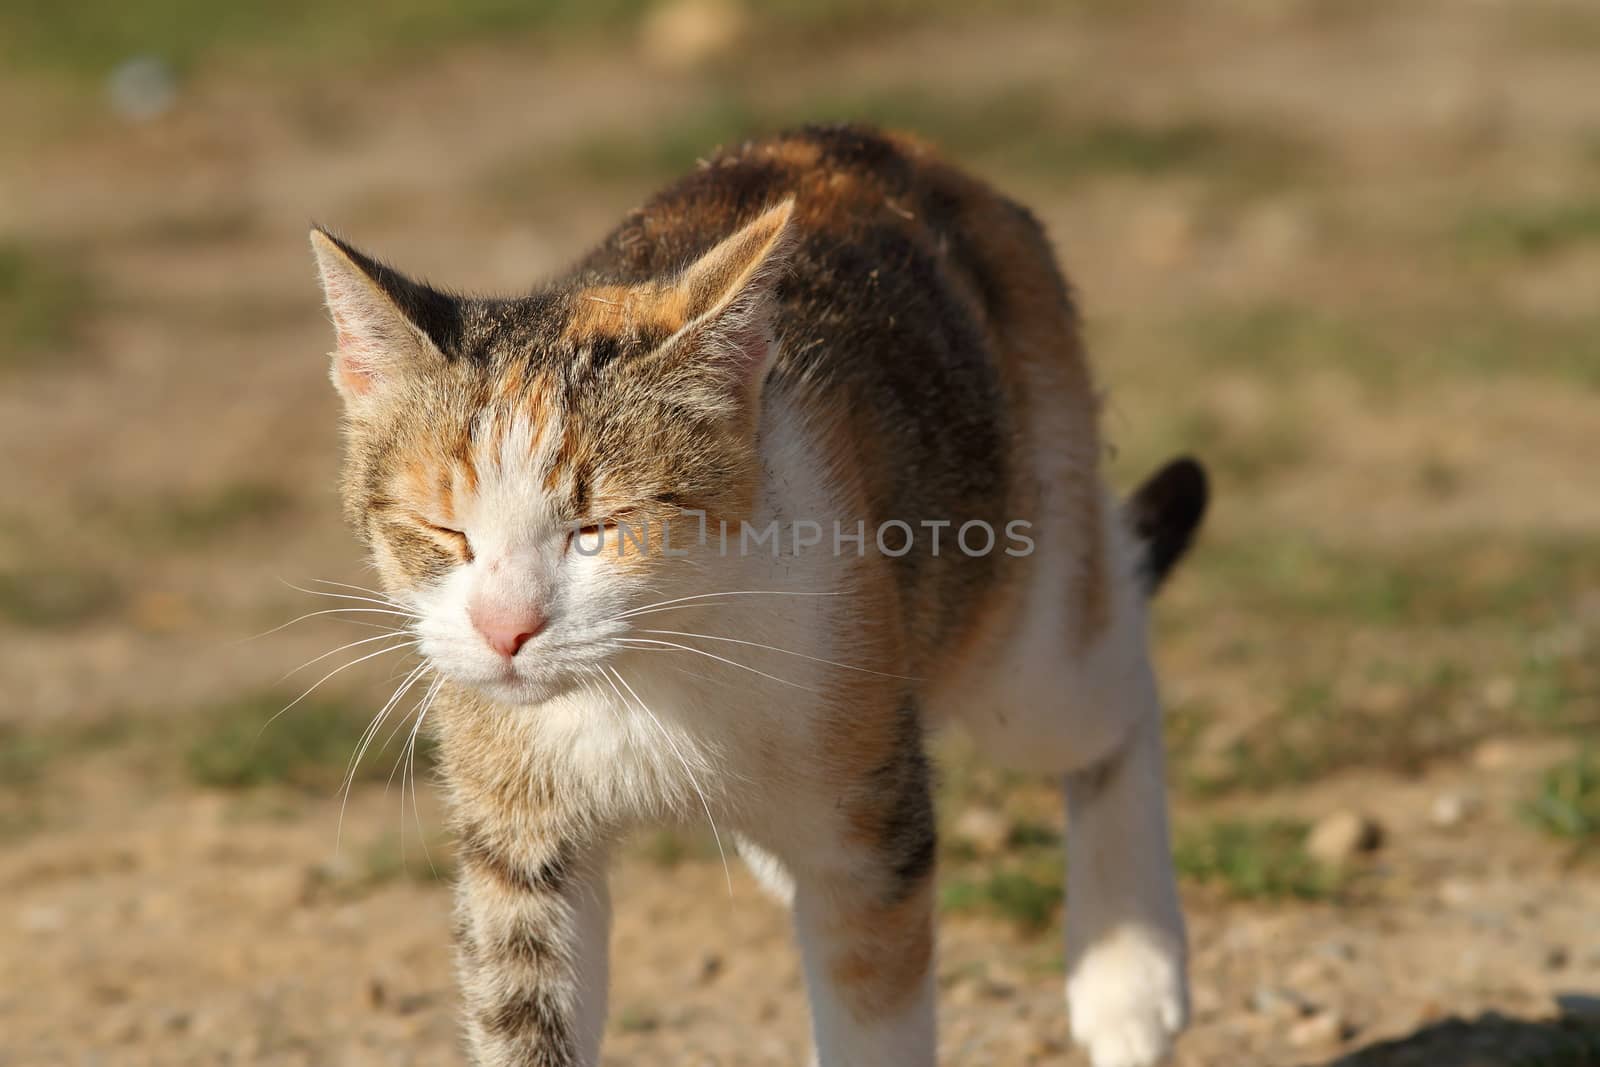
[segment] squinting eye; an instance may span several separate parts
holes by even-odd
[[[473,553],[470,540],[464,531],[431,523],[426,523],[427,527],[435,533],[457,544],[463,552],[468,561],[472,561]]]
[[[587,555],[593,555],[603,547],[605,532],[611,524],[596,523],[588,525],[569,531],[566,543],[566,549],[570,552],[575,542],[579,544],[580,552]]]

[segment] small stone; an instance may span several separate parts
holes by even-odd
[[[696,984],[703,986],[713,983],[722,973],[724,969],[724,958],[717,953],[707,953],[699,962],[694,979]]]
[[[1549,946],[1545,953],[1543,963],[1546,970],[1553,971],[1559,971],[1565,969],[1570,961],[1570,952],[1567,947],[1560,945]]]
[[[1205,982],[1195,982],[1191,988],[1191,1012],[1196,1020],[1201,1021],[1215,1017],[1224,1010],[1224,1001],[1216,986]]]
[[[1341,1016],[1334,1012],[1327,1012],[1304,1018],[1289,1028],[1286,1035],[1287,1042],[1294,1048],[1307,1048],[1335,1044],[1350,1035],[1350,1030]]]
[[[1293,990],[1276,986],[1260,985],[1255,988],[1250,997],[1250,1008],[1255,1014],[1278,1018],[1296,1018],[1311,1015],[1315,1010],[1314,1006]]]
[[[1181,262],[1192,254],[1195,245],[1197,226],[1192,210],[1186,205],[1175,202],[1150,204],[1132,218],[1129,225],[1129,245],[1134,255],[1147,264],[1157,267],[1171,266]]]
[[[1442,829],[1450,829],[1461,825],[1476,814],[1480,806],[1478,799],[1474,794],[1461,791],[1447,791],[1436,796],[1430,808],[1429,818],[1433,825]]]
[[[1480,770],[1503,770],[1515,762],[1515,748],[1506,741],[1491,739],[1479,744],[1474,751],[1472,758],[1474,765]]]
[[[437,1000],[434,994],[426,992],[414,992],[398,997],[395,1002],[394,1011],[400,1015],[412,1015],[427,1009]]]
[[[1308,835],[1305,848],[1308,854],[1319,862],[1332,866],[1342,866],[1359,854],[1374,850],[1382,844],[1383,830],[1375,820],[1358,812],[1346,810],[1329,814],[1315,824]]]
[[[1293,987],[1302,987],[1314,985],[1324,980],[1330,968],[1330,960],[1313,956],[1309,956],[1292,964],[1283,975]]]
[[[656,7],[645,19],[641,28],[641,47],[647,61],[662,70],[683,71],[699,68],[730,54],[746,33],[747,21],[740,6],[727,0],[674,0]]]
[[[969,843],[981,854],[991,855],[1004,851],[1011,832],[1011,823],[1003,814],[993,809],[981,807],[973,807],[963,812],[952,827],[953,836]]]
[[[38,905],[23,910],[19,916],[19,925],[24,932],[38,934],[53,933],[62,930],[66,924],[66,915],[62,909],[48,905]]]
[[[987,999],[1002,1000],[1010,999],[1016,995],[1017,989],[1016,985],[1003,979],[993,978],[987,978],[981,983],[980,990],[981,996]]]
[[[1517,685],[1511,677],[1499,676],[1490,680],[1483,688],[1482,697],[1485,704],[1493,710],[1507,710],[1514,702],[1517,695]]]
[[[142,122],[157,119],[171,110],[177,100],[177,82],[175,73],[170,65],[155,56],[137,56],[121,62],[111,73],[107,80],[106,90],[111,109],[121,117]]]
[[[1341,940],[1328,940],[1318,944],[1314,950],[1317,955],[1329,960],[1344,962],[1350,962],[1355,960],[1358,954],[1355,946],[1349,942]]]
[[[304,868],[301,880],[300,897],[302,903],[309,903],[330,892],[336,896],[347,894],[359,888],[366,874],[352,856],[341,854]]]
[[[1036,1059],[1052,1059],[1059,1056],[1066,1050],[1061,1042],[1048,1036],[1032,1035],[1030,1041],[1029,1054]]]

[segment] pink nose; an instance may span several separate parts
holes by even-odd
[[[501,611],[474,607],[469,613],[473,625],[496,652],[508,658],[514,657],[525,643],[542,631],[546,624],[546,619],[534,609],[523,609],[519,611]]]

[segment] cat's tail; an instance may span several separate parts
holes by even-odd
[[[1124,515],[1142,550],[1139,573],[1147,595],[1153,595],[1190,546],[1206,511],[1209,495],[1208,478],[1203,467],[1194,458],[1182,456],[1167,463],[1142,483],[1125,502]]]

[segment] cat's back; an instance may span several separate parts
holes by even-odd
[[[587,282],[631,284],[673,273],[770,206],[793,197],[797,245],[779,289],[778,331],[785,351],[775,373],[776,385],[805,382],[813,392],[864,405],[873,431],[912,436],[920,450],[960,449],[962,469],[1004,481],[1016,464],[1010,448],[1023,432],[1029,397],[1065,389],[1089,397],[1089,382],[1077,345],[1075,312],[1046,238],[1029,211],[939,157],[931,147],[911,136],[854,125],[807,127],[719,152],[635,210],[578,268]],[[924,466],[943,466],[930,454]]]
[[[847,125],[808,127],[718,153],[634,211],[577,269],[580,285],[637,284],[678,271],[767,208],[793,198],[794,249],[777,290],[776,329],[783,351],[767,385],[768,399],[805,406],[812,421],[832,428],[833,468],[850,470],[867,520],[908,522],[918,542],[896,561],[904,605],[925,620],[929,638],[961,631],[980,604],[1003,604],[995,590],[1026,580],[1027,568],[997,550],[975,558],[933,548],[934,531],[922,523],[984,521],[998,530],[1016,518],[1097,527],[1097,403],[1079,345],[1075,310],[1042,229],[1027,210],[953,165],[914,137]],[[1095,540],[1069,534],[1075,556]]]

